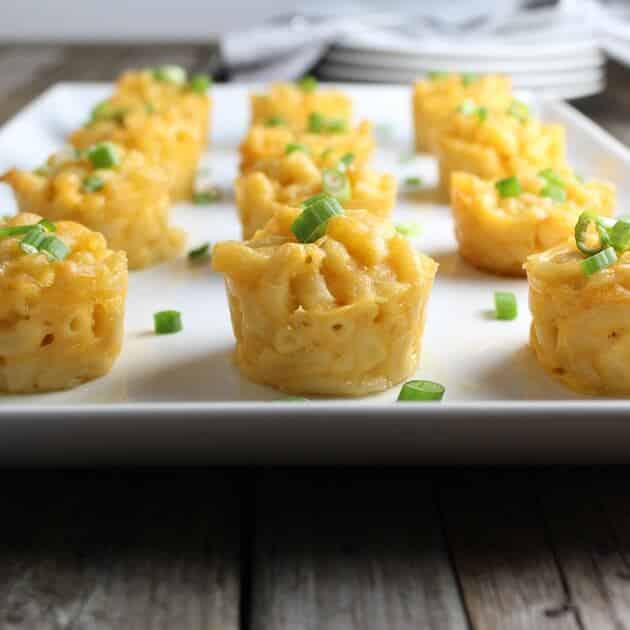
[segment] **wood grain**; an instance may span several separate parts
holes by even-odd
[[[576,630],[583,627],[574,609],[552,550],[549,546],[537,499],[527,478],[510,473],[498,473],[489,475],[472,474],[450,475],[439,491],[448,538],[469,615],[474,628],[486,630]]]
[[[234,630],[239,624],[239,501],[232,481],[216,474],[175,473],[135,475],[93,474],[52,475],[45,482],[39,474],[13,483],[21,490],[10,495],[0,527],[0,627],[4,630],[168,630]]]
[[[352,630],[386,629],[391,630],[460,630],[468,627],[454,577],[446,554],[429,484],[399,479],[340,475],[308,476],[292,473],[289,478],[281,474],[271,475],[259,484],[257,496],[257,532],[252,577],[253,593],[251,627],[255,630]]]

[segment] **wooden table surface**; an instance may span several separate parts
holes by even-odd
[[[190,470],[1,472],[0,481],[0,630],[354,630],[583,630],[630,630],[630,475],[625,469],[535,470]],[[49,85],[61,80],[108,80],[127,67],[170,61],[203,71],[209,52],[202,47],[156,45],[139,47],[37,46],[0,46],[0,123]],[[621,139],[630,142],[630,72],[611,63],[607,92],[575,104]]]

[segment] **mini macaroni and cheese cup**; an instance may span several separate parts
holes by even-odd
[[[417,252],[406,238],[398,234],[390,223],[361,210],[344,210],[329,197],[321,195],[304,203],[304,210],[284,207],[249,242],[221,242],[213,249],[213,269],[225,274],[236,345],[236,362],[243,374],[255,382],[270,385],[288,393],[351,396],[359,396],[384,390],[402,381],[416,370],[420,356],[426,306],[437,268],[433,260]]]
[[[588,245],[586,253],[577,247],[575,239],[529,258],[526,264],[532,318],[530,341],[538,361],[553,376],[576,391],[588,394],[616,396],[630,396],[630,257],[630,223],[620,220],[611,228],[605,228],[605,221],[609,226],[615,222],[597,218],[599,231],[603,229],[606,241],[593,248],[586,238],[581,244],[582,249]],[[582,214],[576,233],[584,226]]]
[[[278,124],[284,124],[297,131],[303,131],[308,128],[310,115],[317,114],[330,120],[341,121],[349,126],[352,116],[352,103],[350,98],[339,90],[319,88],[315,80],[308,77],[298,84],[280,83],[273,84],[266,93],[254,93],[250,95],[251,113],[251,121],[253,125]]]
[[[416,81],[413,87],[412,104],[415,132],[416,151],[436,152],[441,131],[453,112],[466,98],[490,109],[497,110],[507,109],[512,101],[511,82],[509,77],[497,75],[452,74],[435,72],[430,74],[428,79]]]
[[[614,213],[615,191],[611,184],[594,180],[583,182],[569,170],[545,169],[537,173],[488,182],[468,173],[454,172],[451,179],[451,203],[460,255],[475,266],[492,273],[517,276],[524,275],[523,265],[528,256],[565,242],[573,233],[578,217],[583,210],[590,209],[601,215],[610,216]]]
[[[451,174],[457,171],[470,173],[489,180],[501,179],[520,173],[532,171],[536,172],[546,168],[562,168],[565,163],[565,129],[559,124],[544,124],[532,117],[521,107],[516,107],[509,112],[493,111],[466,101],[449,119],[439,140],[439,156],[440,186],[444,197],[448,197]]]
[[[241,166],[241,173],[261,170],[265,172],[267,162],[284,156],[288,145],[298,145],[304,147],[315,162],[320,167],[337,161],[350,152],[354,157],[354,166],[358,168],[366,165],[374,151],[375,143],[372,131],[373,125],[367,121],[363,121],[355,127],[350,127],[331,132],[323,130],[298,133],[285,126],[272,126],[256,125],[251,127],[240,146]]]
[[[0,371],[0,393],[29,393],[68,389],[108,373],[122,348],[124,315],[127,286],[127,265],[125,253],[109,250],[103,237],[74,222],[40,223],[41,217],[33,214],[21,214],[7,220],[0,220]]]
[[[322,192],[327,192],[337,197],[343,207],[350,209],[362,209],[382,218],[388,218],[395,203],[397,184],[393,175],[378,173],[366,168],[355,168],[353,161],[354,156],[350,154],[336,162],[328,161],[329,166],[320,169],[308,153],[296,149],[284,156],[260,165],[263,170],[239,176],[235,182],[236,200],[245,239],[251,238],[257,229],[261,229],[281,205],[298,206],[306,199]]]
[[[147,160],[143,154],[136,151],[129,151],[111,143],[99,143],[82,152],[69,148],[50,157],[44,166],[32,172],[13,169],[0,178],[12,187],[21,212],[37,212],[49,219],[75,221],[103,234],[112,249],[127,251],[130,269],[140,269],[175,257],[184,248],[185,236],[182,230],[170,226],[168,184],[162,169]]]
[[[112,142],[128,149],[141,152],[147,160],[160,166],[166,174],[171,201],[190,200],[193,194],[199,162],[206,148],[206,134],[197,122],[181,115],[176,109],[172,108],[162,112],[147,111],[142,108],[134,108],[121,119],[113,118],[99,118],[72,133],[69,140],[76,149],[83,150],[100,142]]]

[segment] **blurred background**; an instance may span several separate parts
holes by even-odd
[[[193,0],[110,0],[106,3],[94,0],[21,1],[5,3],[0,28],[0,39],[4,42],[57,43],[140,43],[145,42],[209,44],[208,66],[219,79],[249,80],[290,79],[314,69],[321,79],[406,83],[430,70],[511,73],[516,87],[536,90],[540,95],[552,98],[574,98],[596,94],[605,88],[605,58],[613,57],[623,64],[630,64],[630,2],[615,0],[451,0],[439,3],[432,0],[309,1],[301,0],[276,0],[272,2]]]

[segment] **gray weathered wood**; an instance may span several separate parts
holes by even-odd
[[[460,630],[468,627],[454,577],[445,550],[429,484],[418,482],[340,474],[309,477],[299,473],[269,475],[258,487],[256,537],[252,583],[253,592],[251,627],[255,630],[373,630],[386,628],[390,630]]]
[[[197,472],[131,475],[93,474],[82,480],[82,474],[34,476],[27,482],[15,482],[21,491],[10,494],[8,504],[3,496],[3,518],[0,524],[0,629],[9,630],[235,630],[239,624],[239,500],[234,483],[221,474]],[[5,474],[5,483],[11,483],[9,474]]]
[[[447,535],[469,615],[474,628],[481,630],[575,630],[582,627],[579,618],[569,604],[567,592],[553,554],[546,541],[544,526],[535,496],[526,480],[511,473],[497,472],[496,476],[473,474],[450,475],[449,482],[440,489],[440,495]]]
[[[552,545],[566,581],[571,600],[585,628],[601,630],[615,630],[630,629],[630,587],[628,566],[620,552],[617,539],[600,497],[602,488],[608,487],[609,477],[599,478],[591,471],[587,474],[573,471],[562,475],[547,473],[539,475],[539,490]],[[625,505],[630,500],[630,495],[626,494]]]

